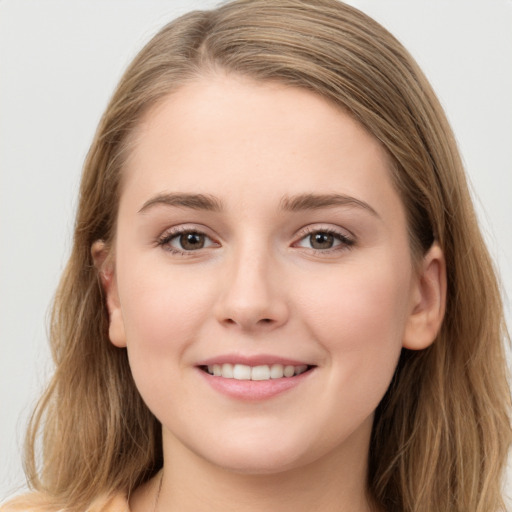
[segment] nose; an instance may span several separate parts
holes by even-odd
[[[225,275],[220,277],[221,283],[221,292],[217,301],[215,314],[218,321],[227,327],[236,327],[244,331],[268,331],[281,326],[287,322],[289,313],[282,273],[269,255],[264,253],[247,255],[247,253],[238,256],[228,263]]]

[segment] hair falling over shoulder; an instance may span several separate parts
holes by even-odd
[[[237,0],[212,11],[195,11],[168,24],[147,44],[126,71],[101,120],[84,167],[71,256],[55,298],[51,326],[51,345],[56,373],[33,415],[27,438],[26,473],[34,493],[28,498],[33,509],[76,512],[95,510],[93,502],[118,492],[128,493],[155,474],[162,465],[160,425],[142,401],[132,379],[125,350],[114,347],[108,340],[108,315],[90,249],[96,240],[113,243],[124,160],[130,149],[130,136],[142,115],[166,95],[201,75],[220,72],[244,76],[260,81],[274,81],[315,92],[351,114],[384,145],[394,164],[393,180],[407,210],[412,254],[419,258],[436,239],[444,252],[449,276],[445,320],[434,344],[421,352],[404,349],[392,383],[376,414],[370,450],[368,488],[378,510],[413,512],[492,512],[504,510],[501,483],[511,438],[510,397],[504,350],[508,339],[496,276],[476,219],[455,139],[432,88],[410,55],[392,35],[365,14],[336,0]]]

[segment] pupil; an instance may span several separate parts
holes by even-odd
[[[334,239],[333,235],[327,233],[323,233],[319,232],[312,235],[310,237],[311,246],[316,249],[330,249],[333,245]]]
[[[190,250],[201,249],[204,245],[204,235],[197,233],[187,233],[180,236],[180,243],[183,249]]]

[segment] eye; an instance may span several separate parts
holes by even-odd
[[[346,248],[354,244],[353,240],[347,236],[339,232],[332,230],[315,230],[310,232],[296,243],[295,246],[312,249],[318,251],[326,251]]]
[[[180,253],[191,252],[217,245],[212,239],[202,232],[193,230],[178,230],[170,233],[166,233],[158,242],[159,245],[172,252]]]

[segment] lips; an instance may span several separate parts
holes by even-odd
[[[205,380],[213,389],[232,398],[251,401],[271,398],[297,386],[311,375],[316,367],[303,361],[271,356],[254,356],[226,355],[202,361],[197,366]]]

